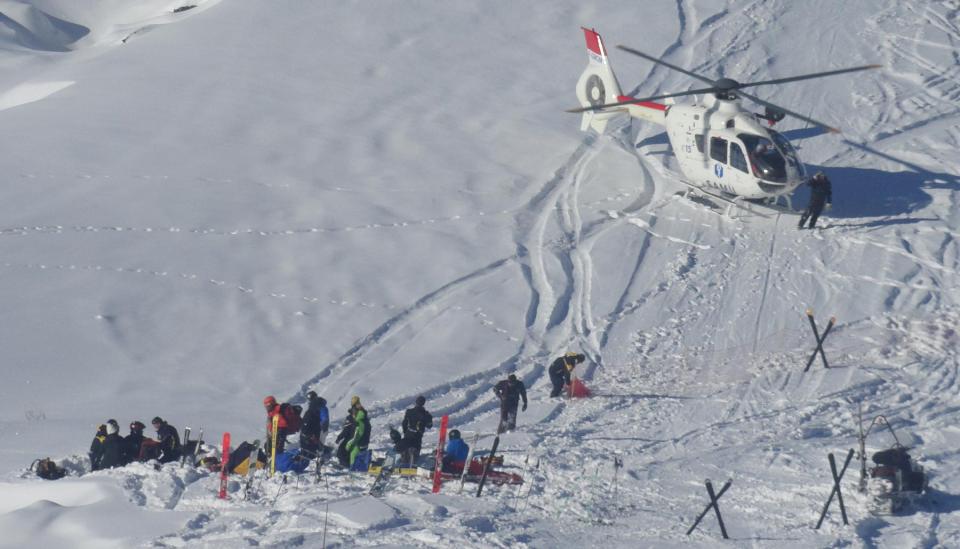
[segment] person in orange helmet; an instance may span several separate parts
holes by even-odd
[[[284,416],[281,412],[281,406],[277,401],[273,395],[265,397],[263,403],[267,414],[266,437],[265,450],[269,452],[272,447],[273,418],[278,416],[278,426],[276,446],[277,456],[283,452],[286,440],[288,424]]]

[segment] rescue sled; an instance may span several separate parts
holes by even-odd
[[[875,466],[870,469],[867,487],[870,498],[870,510],[872,514],[883,515],[895,514],[915,506],[927,488],[928,478],[924,470],[908,453],[908,449],[897,444],[892,448],[874,453],[872,457]]]
[[[928,476],[922,467],[910,455],[907,448],[901,444],[891,424],[883,415],[876,416],[865,432],[863,428],[862,411],[858,412],[860,425],[859,443],[860,447],[861,473],[860,491],[869,494],[868,507],[871,513],[877,515],[896,514],[916,505],[928,487]],[[866,438],[877,425],[886,427],[895,442],[891,448],[876,452],[872,455],[873,467],[867,468],[866,459]]]
[[[518,474],[490,469],[487,473],[487,482],[497,485],[514,485],[523,484],[523,478]],[[479,483],[483,473],[484,460],[480,459],[475,459],[471,461],[470,466],[464,479],[467,482]],[[450,471],[441,472],[441,480],[445,482],[448,481],[460,481],[463,471],[463,467],[462,463],[453,463]],[[431,479],[434,472],[433,469],[421,469],[421,476]],[[502,456],[496,456],[500,459],[495,458],[491,465],[502,464]]]

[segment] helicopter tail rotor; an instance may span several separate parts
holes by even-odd
[[[579,79],[576,88],[576,94],[580,105],[584,107],[581,130],[585,131],[591,127],[600,134],[604,132],[608,120],[616,116],[619,112],[600,112],[599,108],[608,103],[615,102],[622,94],[620,86],[610,64],[606,49],[599,34],[593,29],[582,28],[585,38],[588,56],[588,64]]]

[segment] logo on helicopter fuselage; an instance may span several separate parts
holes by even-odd
[[[714,168],[714,172],[716,176],[722,178],[724,172],[724,168],[722,164],[717,163]]]

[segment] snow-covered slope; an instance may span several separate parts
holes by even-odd
[[[741,546],[958,546],[958,334],[960,75],[957,2],[736,0],[580,3],[381,3],[4,0],[0,6],[0,123],[4,129],[0,288],[4,384],[0,385],[0,472],[4,470],[0,545],[126,546],[151,541],[164,546],[314,545],[343,544],[575,547],[598,539],[612,546],[712,545],[718,534],[711,518],[689,539],[683,534],[704,503],[702,479],[734,480],[722,503],[728,530]],[[263,484],[260,502],[215,502],[216,479],[199,471],[136,466],[48,483],[24,472],[34,458],[53,455],[78,468],[98,422],[163,417],[175,424],[251,440],[262,437],[262,396],[299,400],[309,388],[326,397],[337,420],[357,394],[372,412],[376,450],[418,394],[465,433],[481,431],[488,448],[498,412],[490,386],[511,371],[530,386],[531,406],[504,444],[508,467],[531,463],[524,489],[493,487],[483,499],[428,494],[425,483],[398,481],[382,501],[362,497],[371,479],[341,474],[322,484]],[[796,231],[794,216],[727,218],[677,196],[679,171],[658,128],[637,123],[600,136],[578,133],[573,86],[586,60],[580,25],[595,27],[611,44],[624,43],[707,75],[764,79],[877,62],[882,71],[763,89],[758,95],[841,127],[843,135],[821,135],[787,119],[781,125],[811,168],[824,169],[834,181],[834,205],[821,232]],[[856,489],[856,465],[844,482],[852,525],[843,527],[835,511],[821,531],[811,529],[830,488],[826,454],[855,446],[857,401],[869,417],[884,413],[933,471],[931,496],[920,511],[903,517],[871,517]],[[584,351],[593,399],[572,402],[549,400],[545,366],[566,350]],[[686,77],[616,51],[611,56],[625,90],[653,94],[691,87]],[[814,343],[803,311],[839,320],[825,347],[834,368],[801,372]],[[144,527],[133,529],[91,519],[105,512]],[[609,497],[615,454],[624,460],[615,498]]]

